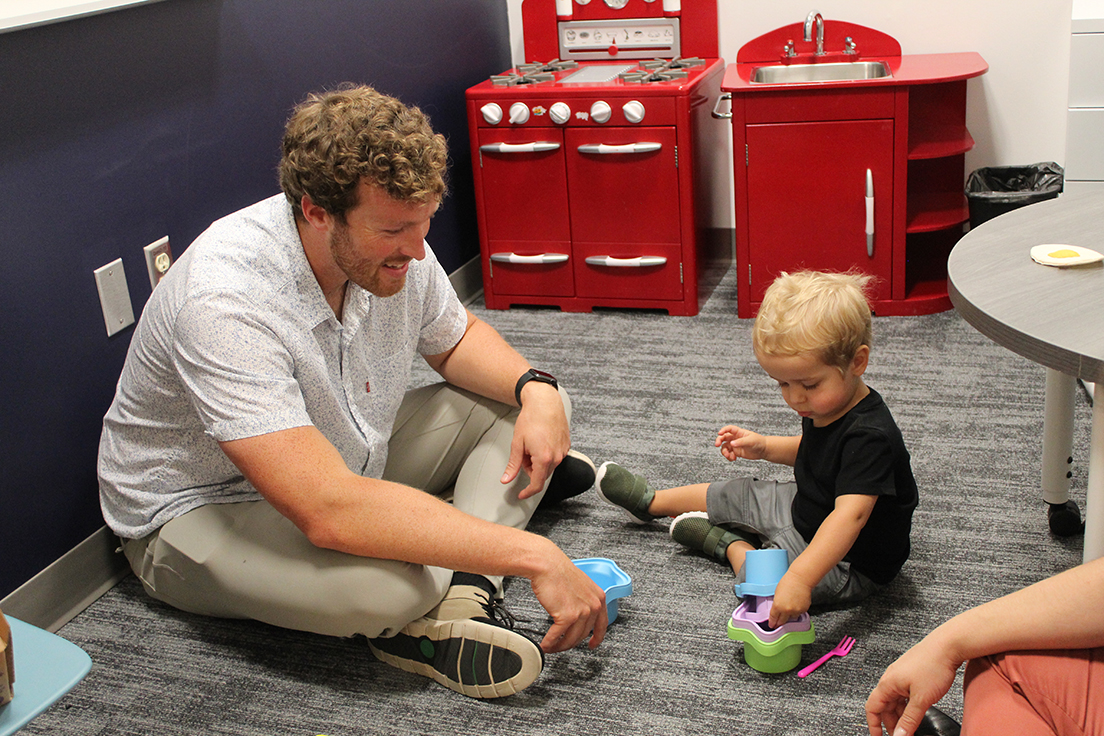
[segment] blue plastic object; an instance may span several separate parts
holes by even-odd
[[[789,562],[787,550],[772,548],[747,551],[745,558],[745,582],[736,584],[735,589],[736,595],[741,598],[748,595],[763,596],[773,596],[776,586],[788,569]]]
[[[11,702],[0,708],[0,736],[7,736],[16,732],[52,705],[82,680],[91,669],[92,661],[88,654],[75,644],[44,630],[5,615],[11,629],[15,669],[14,696]]]
[[[620,598],[631,595],[632,591],[631,578],[611,560],[606,558],[587,558],[573,561],[575,565],[585,572],[606,593],[608,622],[612,624],[617,618]]]

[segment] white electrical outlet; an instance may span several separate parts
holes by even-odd
[[[122,259],[120,258],[93,271],[103,313],[108,336],[113,335],[135,322],[125,275]]]
[[[151,287],[155,288],[172,264],[173,260],[168,235],[144,247],[144,251]]]

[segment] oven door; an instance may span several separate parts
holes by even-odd
[[[486,238],[485,273],[489,274],[493,293],[507,295],[574,296],[574,289],[567,185],[563,145],[563,130],[535,127],[523,129],[478,129],[479,148],[477,197],[480,201]]]
[[[674,127],[569,128],[566,132],[565,143],[577,296],[584,297],[678,300],[683,299],[680,199],[676,153],[676,131]]]

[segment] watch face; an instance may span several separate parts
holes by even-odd
[[[604,0],[607,6],[613,9],[621,9],[625,7],[628,1],[629,0]]]

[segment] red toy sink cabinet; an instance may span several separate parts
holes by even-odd
[[[765,290],[780,271],[858,269],[876,277],[873,307],[881,315],[918,315],[950,309],[946,283],[946,259],[970,215],[963,190],[965,154],[974,144],[965,124],[967,79],[983,74],[988,67],[978,53],[901,55],[898,41],[879,31],[840,21],[824,20],[824,55],[816,55],[815,42],[803,42],[803,22],[777,29],[744,45],[723,78],[722,89],[731,96],[739,317],[754,317]],[[775,65],[861,61],[884,61],[891,76],[857,81],[769,84],[750,82],[754,68]]]

